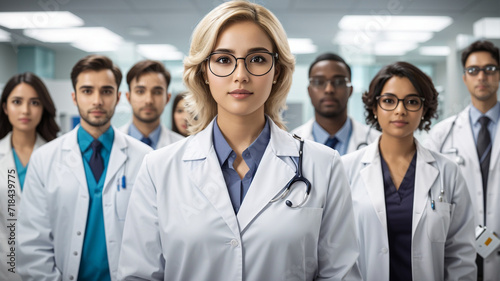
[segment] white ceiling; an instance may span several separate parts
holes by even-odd
[[[500,0],[331,0],[257,0],[256,2],[270,9],[281,21],[290,38],[311,38],[319,50],[316,54],[296,56],[299,62],[309,63],[320,53],[328,51],[338,52],[340,48],[331,42],[338,30],[338,21],[345,15],[368,15],[379,14],[386,15],[395,7],[402,12],[397,15],[428,15],[451,16],[455,22],[451,25],[420,46],[450,45],[455,42],[457,34],[467,34],[472,35],[474,22],[484,17],[500,17]],[[86,26],[104,26],[122,37],[127,41],[139,44],[172,44],[187,55],[188,51],[190,36],[198,21],[210,10],[223,1],[191,0],[16,0],[0,0],[0,11],[70,11],[84,20]],[[14,34],[14,44],[38,44],[57,50],[64,50],[72,48],[69,44],[45,44],[23,36],[21,31],[2,28]],[[416,62],[428,62],[443,61],[446,57],[425,57],[418,55],[417,51],[412,51],[402,57],[377,57],[376,61],[383,62],[398,59]],[[150,35],[134,35],[134,30],[144,31]],[[499,46],[500,40],[492,40]],[[345,58],[349,61],[353,58]]]

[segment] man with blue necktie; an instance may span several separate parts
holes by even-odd
[[[120,128],[120,130],[135,138],[140,140],[155,149],[163,147],[184,138],[183,136],[168,129],[160,123],[160,117],[170,99],[171,95],[167,90],[171,80],[171,75],[165,68],[161,62],[150,60],[144,60],[135,64],[129,71],[126,78],[130,90],[126,94],[127,99],[131,105],[133,114],[132,122]]]
[[[152,149],[146,145],[112,127],[110,121],[120,97],[119,87],[122,77],[121,71],[106,56],[90,55],[77,62],[70,74],[74,89],[72,98],[80,113],[80,125],[68,133],[42,147],[33,154],[26,178],[19,215],[18,253],[18,272],[24,280],[116,280],[116,275],[124,222],[129,198],[136,175],[143,158]]]

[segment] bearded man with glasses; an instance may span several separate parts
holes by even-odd
[[[336,54],[330,53],[324,53],[317,57],[311,65],[309,69],[309,83],[308,90],[311,102],[315,110],[315,116],[310,120],[301,126],[293,130],[292,132],[304,138],[316,141],[322,143],[335,149],[342,155],[352,152],[365,146],[374,141],[380,134],[380,132],[366,125],[359,123],[347,115],[347,106],[349,98],[353,92],[353,88],[351,82],[351,70],[349,65],[341,57]]]
[[[446,154],[460,160],[459,163],[470,193],[475,217],[475,225],[485,226],[496,234],[500,235],[500,143],[500,131],[498,127],[500,120],[500,104],[498,100],[498,91],[500,80],[500,59],[499,48],[489,41],[475,41],[462,52],[463,80],[470,94],[471,104],[457,115],[448,118],[434,126],[427,140],[427,147]],[[500,247],[494,247],[491,253],[484,256],[478,255],[476,261],[478,269],[478,280],[498,280],[500,273]],[[455,153],[449,153],[452,149]]]

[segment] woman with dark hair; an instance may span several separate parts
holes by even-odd
[[[343,157],[351,188],[356,225],[361,252],[358,261],[364,280],[475,280],[476,273],[474,239],[474,221],[470,197],[463,178],[457,165],[443,156],[420,145],[414,136],[414,130],[430,130],[430,119],[436,116],[437,102],[437,93],[430,78],[415,66],[404,62],[396,62],[381,69],[372,81],[368,90],[363,96],[368,122],[383,132],[378,140],[363,149]]]
[[[185,107],[185,102],[184,97],[185,93],[178,93],[174,99],[172,109],[172,131],[187,137],[189,133],[188,128],[188,113]]]
[[[56,137],[59,128],[54,119],[55,115],[55,107],[47,89],[42,81],[34,74],[27,72],[12,77],[6,84],[1,95],[0,126],[0,199],[3,207],[0,213],[0,280],[20,280],[19,276],[11,271],[8,257],[11,252],[12,244],[8,238],[15,237],[15,233],[8,228],[12,219],[16,219],[20,196],[30,157],[33,151],[40,146]]]

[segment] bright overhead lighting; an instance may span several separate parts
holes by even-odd
[[[162,61],[166,60],[170,61],[175,60],[183,60],[184,56],[183,52],[178,51],[176,47],[172,45],[168,44],[141,44],[137,46],[137,52],[146,58],[154,60],[158,60]]]
[[[289,38],[288,41],[291,51],[294,54],[307,54],[316,53],[317,51],[317,46],[313,44],[312,40],[308,38]]]
[[[380,56],[400,56],[406,54],[407,52],[417,48],[417,44],[413,42],[394,42],[386,41],[384,42],[377,42],[375,45],[374,50],[374,54]]]
[[[420,47],[419,49],[419,53],[420,55],[429,56],[448,56],[450,53],[450,47],[446,46],[427,46],[423,47]]]
[[[0,42],[9,42],[11,41],[11,37],[10,33],[0,29]]]
[[[370,34],[365,33],[361,31],[350,31],[342,30],[337,33],[332,42],[339,45],[355,45],[372,44],[378,41],[406,41],[422,43],[427,41],[433,37],[433,32],[404,32],[400,31],[382,32]]]
[[[475,37],[493,39],[500,39],[500,18],[495,18],[492,17],[488,18],[483,18],[475,22],[473,26],[473,32]]]
[[[77,42],[70,44],[74,47],[77,48],[86,52],[106,52],[115,51],[119,48],[120,44],[116,42],[100,41],[80,41],[82,42]]]
[[[84,25],[84,20],[69,12],[47,12],[41,11],[39,12],[0,12],[0,25],[4,26],[10,29],[45,28],[62,28],[82,26]]]
[[[52,43],[72,43],[86,41],[98,41],[100,40],[110,42],[121,42],[122,38],[118,35],[107,29],[103,27],[84,27],[82,28],[52,29],[30,29],[24,30],[23,34],[27,36],[38,40],[43,42]]]
[[[361,15],[346,15],[348,16],[343,16],[338,25],[341,30],[356,30],[368,33],[376,33],[382,31],[425,31],[438,32],[450,25],[453,21],[451,17],[443,16],[394,16],[390,15],[384,16],[377,15],[373,16]]]

